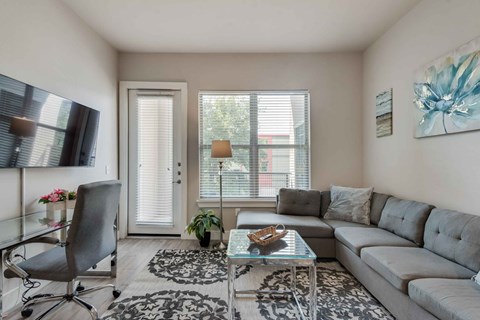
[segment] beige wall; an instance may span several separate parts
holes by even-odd
[[[95,168],[75,168],[27,169],[26,190],[27,212],[42,209],[36,202],[39,196],[48,192],[55,187],[74,188],[82,183],[103,179],[117,178],[117,53],[112,48],[59,1],[53,0],[5,0],[1,2],[0,17],[0,73],[79,102],[101,111],[100,125],[97,152],[97,160]],[[0,169],[0,202],[2,206],[0,213],[0,220],[19,215],[20,211],[19,184],[19,169]],[[105,174],[105,165],[110,165],[110,174]]]
[[[424,0],[412,10],[370,47],[364,54],[363,92],[364,106],[363,120],[364,126],[364,184],[374,186],[377,191],[391,193],[397,196],[428,202],[440,207],[454,209],[480,215],[480,198],[478,194],[480,183],[480,131],[420,139],[413,139],[413,91],[412,87],[414,71],[418,68],[476,37],[480,36],[480,20],[478,16],[480,9],[480,2],[475,0],[452,1],[442,0]],[[380,138],[375,138],[375,95],[386,88],[393,88],[393,136]]]
[[[346,54],[135,54],[121,53],[119,60],[119,79],[135,81],[186,81],[188,85],[188,203],[189,217],[197,211],[196,201],[199,193],[198,150],[198,90],[234,90],[309,89],[311,94],[312,188],[325,189],[332,183],[359,187],[362,183],[362,138],[361,111],[361,55],[356,53]],[[225,210],[226,229],[230,229],[236,224],[233,210]]]

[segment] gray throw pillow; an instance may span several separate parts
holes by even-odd
[[[336,186],[331,185],[331,202],[324,217],[325,219],[340,220],[361,223],[366,225],[370,225],[370,201],[373,190],[373,188],[352,188]]]

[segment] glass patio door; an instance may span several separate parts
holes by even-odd
[[[180,235],[183,229],[180,223],[180,214],[181,184],[182,164],[181,153],[176,146],[180,146],[175,129],[179,118],[180,91],[138,90],[129,90],[129,200],[128,223],[128,234],[175,235]]]

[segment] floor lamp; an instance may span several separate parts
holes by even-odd
[[[218,158],[222,159],[227,158],[232,158],[232,152],[231,145],[229,140],[213,140],[211,147],[211,158]],[[222,180],[223,160],[219,160],[219,167],[220,189],[220,216],[221,224],[220,237],[220,241],[216,248],[221,249],[226,249],[227,245],[223,241],[223,209]]]

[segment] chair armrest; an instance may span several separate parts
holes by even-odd
[[[55,245],[60,243],[60,241],[58,238],[43,236],[42,237],[34,238],[27,241],[18,246],[18,247],[21,246],[28,244],[35,243],[42,243]]]
[[[28,244],[35,243],[42,243],[56,245],[60,243],[60,240],[56,238],[43,236],[43,237],[34,238],[26,241],[14,247],[7,249],[3,258],[3,262],[5,266],[16,274],[23,279],[27,278],[30,275],[25,271],[12,262],[12,253],[18,248]]]

